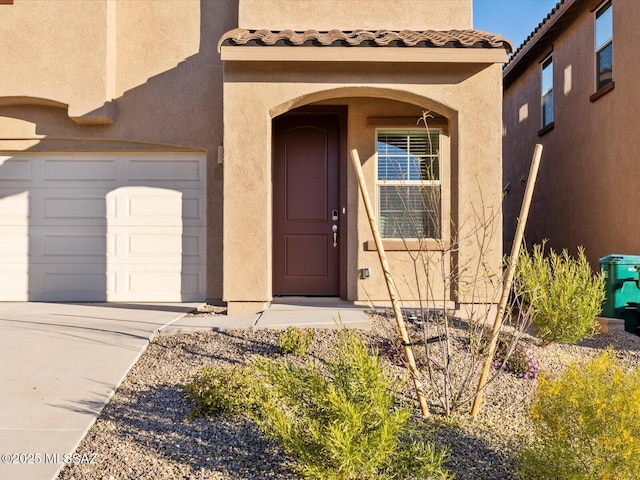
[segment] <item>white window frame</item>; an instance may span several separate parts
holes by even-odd
[[[419,240],[423,239],[434,240],[441,240],[443,236],[443,160],[442,156],[443,136],[443,132],[441,128],[429,128],[428,130],[424,128],[378,128],[375,135],[376,147],[375,181],[377,222],[380,228],[380,233],[382,238],[388,240],[400,239],[405,240]],[[381,188],[384,187],[394,186],[399,188],[421,186],[439,187],[439,202],[435,227],[437,231],[438,235],[434,237],[430,237],[424,236],[419,238],[415,237],[391,236],[385,235],[381,216],[382,213]],[[438,139],[438,144],[435,149],[436,154],[428,156],[437,158],[438,164],[438,180],[421,180],[401,179],[397,180],[381,179],[379,173],[379,158],[378,145],[380,134],[387,132],[392,132],[396,134],[404,134],[410,137],[412,135],[426,135],[436,134]]]
[[[554,122],[554,103],[553,90],[554,84],[553,73],[554,75],[553,66],[553,55],[549,55],[541,62],[541,125],[543,129]],[[546,118],[545,114],[547,103],[549,100],[551,105],[550,114],[550,118]],[[545,90],[545,78],[550,78],[550,83]],[[549,73],[549,77],[545,77],[545,72]]]
[[[607,0],[595,10],[594,21],[594,58],[595,80],[595,85],[596,91],[613,82],[613,29],[613,7],[612,0]],[[599,61],[599,54],[610,46],[611,48],[611,78],[602,83],[601,82],[601,75]],[[598,42],[598,21],[606,11],[609,11],[611,15],[611,24],[609,27],[611,31],[611,36]]]

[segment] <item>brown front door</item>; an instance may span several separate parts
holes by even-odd
[[[273,295],[315,295],[338,296],[340,292],[340,206],[340,117],[336,114],[305,114],[295,113],[274,119],[273,222]]]

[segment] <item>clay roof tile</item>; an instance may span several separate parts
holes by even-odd
[[[224,34],[218,45],[218,50],[222,45],[237,46],[249,45],[254,46],[337,46],[358,47],[363,46],[386,47],[435,47],[472,48],[476,47],[485,48],[504,48],[509,53],[513,51],[511,43],[502,36],[477,30],[450,30],[444,31],[428,30],[422,31],[404,30],[400,31],[382,30],[373,31],[369,30],[358,30],[346,31],[334,29],[324,32],[311,29],[303,31],[296,31],[288,29],[277,31],[263,29],[255,30],[237,28]]]

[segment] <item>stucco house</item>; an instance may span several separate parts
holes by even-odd
[[[505,248],[510,248],[534,145],[541,142],[544,149],[526,233],[529,245],[549,238],[549,246],[574,252],[578,245],[583,245],[594,269],[598,269],[598,259],[612,253],[639,254],[640,246],[636,233],[640,192],[633,184],[637,168],[637,153],[640,149],[637,109],[640,104],[640,87],[637,80],[640,76],[637,47],[640,43],[640,2],[633,0],[562,0],[515,53],[504,71],[504,98],[503,179],[506,193],[504,206]]]
[[[502,66],[512,46],[502,37],[472,30],[472,0],[316,0],[139,0],[45,1],[17,0],[0,5],[0,56],[3,60],[0,108],[0,301],[226,301],[230,314],[262,311],[277,295],[332,296],[355,302],[386,300],[386,291],[355,176],[349,165],[348,150],[358,148],[395,274],[400,277],[410,272],[404,247],[439,249],[480,208],[499,212],[501,201]],[[426,190],[436,199],[438,215],[417,228],[432,243],[413,243],[395,203],[382,197],[392,186],[400,196],[421,198]],[[449,269],[479,254],[471,243],[446,254]],[[502,249],[499,234],[489,246],[486,263],[499,270]],[[452,289],[439,300],[459,305],[475,301]],[[429,130],[416,121],[428,110]],[[427,217],[418,202],[412,207],[417,217]],[[411,300],[411,291],[399,284],[404,299]]]

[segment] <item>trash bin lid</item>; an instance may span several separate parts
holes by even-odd
[[[613,264],[611,263],[619,264],[640,265],[640,255],[613,254],[611,254],[606,256],[599,259],[600,264]]]

